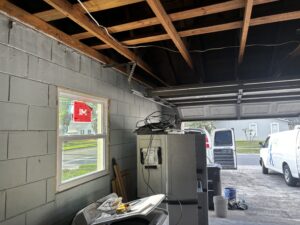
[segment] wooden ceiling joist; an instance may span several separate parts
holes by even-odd
[[[192,29],[178,32],[181,37],[185,37],[199,35],[212,33],[242,28],[243,24],[243,21],[238,21],[217,25]],[[293,11],[295,12],[290,12],[277,14],[266,16],[255,18],[250,20],[250,26],[255,26],[287,21],[300,19],[300,11]],[[127,40],[122,42],[128,45],[135,45],[166,40],[168,40],[171,38],[166,34],[159,35],[155,35],[153,36],[134,39]],[[110,48],[108,45],[103,44],[101,45],[96,45],[92,47],[98,50]]]
[[[191,57],[186,47],[178,33],[169,17],[159,0],[147,0],[147,2],[150,7],[160,22],[171,39],[188,65],[192,68],[193,68],[192,58]]]
[[[253,5],[253,0],[246,0],[246,5],[244,14],[244,18],[243,23],[241,37],[240,42],[240,46],[238,60],[239,65],[243,60],[246,44],[247,40],[248,32],[250,24],[251,17]]]
[[[143,0],[90,0],[83,2],[84,6],[91,12],[95,12],[114,8],[123,6],[140,2],[145,1]],[[55,9],[51,9],[51,10],[44,11],[37,13],[33,14],[36,16],[45,21],[51,21],[66,18],[64,14],[59,11]],[[81,7],[79,3],[78,3],[73,6],[75,10],[81,10]]]
[[[79,10],[73,8],[73,5],[66,0],[43,0],[53,7],[62,13],[67,17],[89,32],[112,48],[125,57],[130,60],[137,63],[137,65],[165,86],[169,86],[167,84],[153,73],[148,65],[134,53],[128,49],[123,46],[122,44],[108,36],[108,34],[89,19],[84,13],[83,9]]]
[[[169,14],[169,18],[170,18],[172,22],[181,20],[190,19],[203,16],[224,12],[237,9],[244,8],[245,6],[245,0],[232,0],[227,2],[206,6],[197,8]],[[113,26],[109,27],[108,29],[111,34],[126,31],[157,25],[161,24],[157,17],[152,17],[154,18],[150,18],[132,22],[127,23]],[[94,36],[88,32],[83,32],[77,34],[71,35],[77,39],[84,39],[89,38]],[[253,5],[258,5],[270,3],[275,2],[280,0],[254,0]]]
[[[65,33],[36,17],[11,3],[7,1],[1,1],[0,7],[0,11],[1,11],[21,22],[26,24],[37,30],[38,30],[55,39],[58,41],[63,43],[72,48],[76,49],[82,53],[102,63],[107,64],[118,64],[118,63],[106,56],[102,54],[90,47],[84,44]],[[122,73],[127,75],[126,68],[122,67],[116,67],[116,71],[117,70]],[[134,77],[132,78],[147,87],[152,87],[152,86]]]

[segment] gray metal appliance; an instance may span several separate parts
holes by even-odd
[[[143,197],[159,193],[166,194],[168,200],[164,206],[169,212],[169,216],[170,224],[189,225],[208,225],[207,181],[206,158],[205,140],[205,136],[201,134],[162,134],[154,135],[138,135],[137,142],[138,197]]]

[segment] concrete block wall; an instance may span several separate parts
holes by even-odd
[[[56,152],[57,110],[57,88],[61,87],[95,96],[110,98],[109,129],[110,144],[109,149],[110,158],[116,158],[122,169],[130,172],[130,196],[134,196],[136,189],[136,136],[132,132],[137,121],[143,118],[151,112],[160,110],[160,106],[134,95],[130,94],[126,77],[111,69],[104,68],[100,63],[28,27],[16,22],[10,28],[8,24],[11,19],[4,15],[0,14],[0,144],[0,225],[37,225],[68,224],[76,212],[80,209],[110,192],[110,182],[113,175],[112,171],[106,176],[94,180],[60,193],[56,192]],[[133,83],[134,89],[143,90],[143,86]]]

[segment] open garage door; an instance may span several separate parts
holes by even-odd
[[[257,81],[253,82],[229,84],[219,84],[207,86],[190,86],[161,89],[157,89],[150,92],[151,97],[158,98],[172,106],[177,108],[180,117],[182,121],[195,120],[237,119],[263,118],[276,117],[299,116],[300,112],[300,79],[291,79],[289,80]]]

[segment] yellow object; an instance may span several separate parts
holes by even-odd
[[[128,211],[129,205],[127,204],[122,203],[120,204],[119,204],[116,210],[117,213],[124,213]]]

